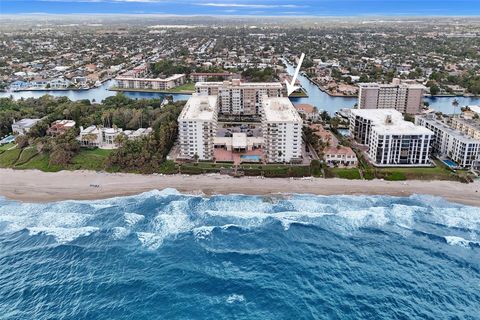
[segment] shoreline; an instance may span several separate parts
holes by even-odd
[[[219,194],[237,194],[256,195],[287,194],[342,195],[382,195],[407,197],[414,194],[438,196],[453,202],[480,207],[480,181],[468,184],[449,181],[422,181],[418,180],[402,181],[329,179],[318,178],[298,179],[245,177],[237,178],[221,175],[147,175],[120,173],[110,173],[90,171],[61,171],[53,173],[48,173],[36,170],[26,170],[0,169],[0,195],[9,199],[27,202],[47,202],[69,200],[86,200],[103,199],[120,196],[129,196],[156,189],[173,188],[183,193],[212,195]]]

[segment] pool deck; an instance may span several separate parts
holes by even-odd
[[[253,156],[259,156],[262,160],[263,158],[263,151],[260,149],[253,150],[244,152],[236,152],[228,151],[224,149],[220,148],[216,148],[214,151],[214,156],[217,162],[218,161],[233,161],[234,165],[239,165],[242,161],[241,157],[242,155]]]

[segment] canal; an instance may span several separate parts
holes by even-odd
[[[352,108],[357,101],[357,98],[347,97],[337,97],[331,96],[321,90],[307,78],[299,74],[298,78],[302,86],[308,93],[309,97],[305,98],[291,98],[293,103],[306,103],[314,105],[320,110],[325,110],[332,114],[342,108]],[[428,102],[431,108],[444,113],[451,114],[453,113],[454,109],[452,105],[453,100],[456,99],[459,103],[456,112],[459,113],[460,107],[471,105],[480,105],[480,97],[425,97],[423,100]],[[293,75],[295,70],[294,66],[284,60],[287,66],[287,72],[291,75]]]
[[[307,78],[299,74],[299,81],[308,94],[308,97],[302,98],[290,98],[294,104],[301,103],[306,103],[314,105],[320,110],[325,110],[332,114],[342,108],[352,108],[358,99],[354,97],[337,97],[331,96],[321,90]],[[47,94],[54,96],[65,96],[74,101],[86,99],[93,101],[99,102],[110,96],[116,95],[117,91],[109,91],[108,88],[114,85],[114,80],[110,80],[105,82],[99,87],[86,90],[43,91],[0,92],[0,97],[8,97],[12,96],[14,99],[27,98],[37,98]],[[453,113],[452,100],[457,99],[460,107],[471,105],[480,105],[480,97],[425,97],[425,101],[429,102],[431,108],[449,114]],[[167,95],[173,96],[174,101],[183,100],[187,100],[190,95],[186,94],[168,94],[144,92],[124,92],[129,98],[136,99],[161,98]],[[294,66],[285,61],[287,65],[287,72],[292,76],[294,72]],[[459,112],[459,108],[457,108],[457,113]]]

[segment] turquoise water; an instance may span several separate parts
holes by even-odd
[[[315,196],[311,195],[263,196],[230,195],[206,197],[180,194],[174,190],[148,192],[135,196],[93,201],[69,201],[35,204],[0,199],[0,319],[347,319],[479,319],[480,296],[480,209],[451,203],[429,196],[394,197],[374,196]]]
[[[239,157],[243,160],[254,161],[260,162],[261,160],[261,156],[253,155],[242,155]]]

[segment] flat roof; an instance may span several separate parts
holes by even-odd
[[[420,84],[405,83],[395,84],[391,83],[387,84],[371,83],[358,83],[359,88],[360,87],[367,88],[389,88],[402,87],[406,87],[416,89],[426,89],[426,87]]]
[[[443,122],[435,118],[436,119],[431,119],[424,116],[419,116],[423,119],[428,123],[442,130],[452,136],[463,142],[473,143],[480,144],[480,140],[475,139],[466,134],[463,133],[458,130],[453,129]]]
[[[246,133],[233,133],[232,140],[232,144],[233,148],[246,148],[247,146],[247,137]]]
[[[26,127],[30,127],[32,126],[39,121],[41,120],[39,119],[34,119],[24,118],[14,123],[14,125],[15,125],[26,128]]]
[[[263,104],[263,111],[264,117],[267,122],[302,122],[302,120],[296,109],[294,107],[290,100],[286,97],[270,97],[264,99]]]
[[[214,120],[215,116],[217,112],[217,96],[210,96],[192,95],[188,100],[183,109],[179,117],[179,120],[193,120],[210,121]]]
[[[185,76],[185,74],[175,74],[167,78],[161,79],[163,78],[140,78],[130,77],[120,76],[116,78],[116,80],[135,81],[139,81],[158,82],[166,82],[176,80],[180,78]]]
[[[198,82],[194,85],[197,87],[231,87],[254,88],[275,88],[279,89],[283,88],[282,84],[279,82],[250,82],[228,81],[222,81],[220,82]]]
[[[432,131],[422,126],[418,126],[411,122],[405,121],[402,114],[398,111],[394,109],[351,109],[351,114],[370,120],[373,126],[372,129],[381,134],[391,135],[392,134],[404,135],[433,134]]]

